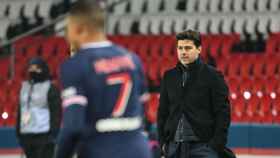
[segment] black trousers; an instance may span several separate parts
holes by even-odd
[[[53,143],[49,143],[47,144],[23,144],[22,147],[27,158],[53,158],[55,145]]]
[[[181,143],[174,142],[170,142],[169,145],[168,150],[168,154],[167,158],[218,158],[218,153],[211,148],[210,146],[205,143],[197,142],[179,142]]]
[[[48,134],[28,134],[26,135],[21,135],[19,138],[19,142],[27,158],[53,158],[55,149],[55,142],[50,140],[50,135]]]

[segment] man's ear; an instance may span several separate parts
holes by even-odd
[[[196,49],[198,49],[200,55],[202,47],[200,46]]]

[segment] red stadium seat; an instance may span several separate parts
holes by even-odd
[[[26,48],[31,45],[34,44],[35,41],[36,43],[41,40],[38,39],[41,37],[33,36],[27,36],[29,37],[25,37],[16,41],[13,45],[14,50],[16,54],[16,60],[19,60],[25,56],[26,56]]]
[[[48,59],[49,70],[50,68],[50,73],[53,78],[54,79],[58,79],[59,72],[60,70],[60,66],[63,62],[65,59],[50,59],[49,61]]]
[[[140,47],[138,52],[137,52],[141,59],[146,59],[144,60],[148,59],[148,55],[149,47],[148,40],[144,40],[142,44],[141,42],[141,47]]]
[[[234,95],[237,97],[236,95],[239,94],[239,80],[237,78],[233,77],[229,78],[227,78],[227,83],[229,87],[230,94],[231,98],[233,94]]]
[[[70,48],[68,44],[64,38],[60,37],[57,37],[54,39],[56,43],[56,57],[61,60],[63,61],[66,58],[70,55]]]
[[[221,46],[221,53],[222,57],[229,58],[231,55],[231,50],[234,44],[240,41],[239,37],[240,39],[239,35],[235,34],[230,34],[232,35],[226,35]]]
[[[227,64],[226,66],[227,62],[226,58],[221,57],[217,59],[217,69],[223,73],[224,74],[226,74],[227,66],[226,68]]]
[[[276,93],[280,94],[280,86],[279,79],[275,77],[268,77],[265,81],[265,91],[267,94]]]
[[[16,112],[15,108],[8,102],[6,102],[4,103],[5,107],[4,105],[1,116],[4,112],[6,114],[6,118],[2,118],[3,120],[3,124],[6,126],[14,126],[16,122],[15,123],[16,119],[15,121]]]
[[[250,56],[245,56],[241,62],[240,69],[240,76],[245,77],[249,77],[251,76],[252,62],[251,63],[252,59],[251,59],[252,57]]]
[[[156,115],[157,117],[157,112],[159,104],[159,94],[157,93],[151,93],[150,96],[150,98],[147,104],[146,105],[145,111],[147,118],[147,120],[151,123],[156,123],[157,118]]]
[[[231,63],[228,63],[227,67],[227,71],[226,76],[231,77],[237,77],[239,74],[239,65],[240,67],[239,63],[233,62],[229,62]]]
[[[114,36],[116,37],[111,37],[112,41],[117,44],[123,47],[127,48],[129,42],[129,38],[125,38],[125,36],[119,35]]]
[[[274,123],[280,124],[280,96],[279,96],[274,100],[273,100],[272,115],[273,115]]]
[[[161,55],[161,46],[160,44],[161,42],[158,38],[155,42],[154,40],[152,44],[151,42],[149,45],[149,58],[157,60]]]
[[[15,66],[15,78],[18,79],[22,79],[26,77],[26,69],[28,62],[29,58],[23,58],[20,60],[16,61]]]
[[[265,64],[265,76],[269,77],[277,75],[276,73],[277,71],[277,65],[279,64],[277,59],[273,58],[269,58],[271,59],[266,59]]]
[[[209,50],[208,50],[210,46],[210,43],[209,36],[203,35],[201,37],[202,50],[201,54],[207,54]]]
[[[42,50],[41,55],[44,60],[47,60],[51,57],[53,57],[55,49],[55,39],[54,41],[52,37],[48,38],[42,45]]]
[[[159,86],[160,82],[160,70],[159,65],[160,67],[160,62],[150,61],[148,65],[149,69],[147,71],[147,76],[149,80],[150,80],[152,85],[157,86]]]
[[[118,39],[117,40],[118,36],[116,35],[108,35],[107,38],[111,41],[115,43],[118,43],[116,42]]]
[[[3,112],[2,107],[3,106],[1,102],[0,103],[0,127],[4,126],[4,121],[1,115],[2,115]]]
[[[219,35],[212,35],[208,38],[211,38],[209,39],[211,42],[210,47],[209,51],[210,49],[210,53],[212,57],[216,58],[220,56],[221,49],[222,45],[222,40],[223,39],[219,38]]]
[[[256,60],[253,61],[253,67],[252,72],[253,70],[253,76],[256,77],[264,77],[264,73],[265,61],[262,59],[260,59],[264,56],[258,56],[257,55]]]
[[[142,46],[138,44],[141,43],[145,40],[143,36],[141,35],[132,35],[130,45],[129,43],[128,48],[131,52],[139,54],[138,53],[139,49],[139,48]]]
[[[0,59],[0,80],[3,79],[5,80],[8,79],[8,75],[10,63],[10,59],[9,61],[10,58],[2,58],[4,59]]]
[[[39,56],[40,52],[38,51],[40,51],[40,47],[41,45],[37,43],[32,45],[31,44],[28,48],[27,46],[27,53],[25,57],[30,58],[34,57]]]
[[[1,86],[0,93],[0,102],[2,103],[7,101],[7,88],[5,86]]]
[[[241,94],[245,97],[246,97],[245,95],[246,93],[250,93],[251,96],[252,92],[252,87],[253,81],[249,78],[242,78],[241,82],[240,83],[239,90]]]
[[[231,103],[232,107],[232,121],[235,122],[243,122],[245,121],[244,117],[245,119],[245,112],[246,108],[245,101],[243,97],[238,97],[237,99],[232,101]]]
[[[260,107],[257,118],[257,121],[263,123],[271,123],[273,122],[272,107],[272,103],[271,99],[269,95],[263,95],[265,96],[261,98],[260,103]]]
[[[242,59],[242,55],[236,55],[232,56],[230,60],[228,60],[227,72],[227,76],[231,77],[235,77],[239,76],[240,66]]]
[[[246,119],[249,122],[254,122],[256,120],[256,116],[258,111],[257,111],[259,107],[259,104],[260,100],[256,95],[252,95],[252,96],[247,102],[246,117],[245,121]]]
[[[254,78],[252,82],[253,82],[252,85],[252,92],[253,94],[259,96],[257,97],[262,97],[264,95],[265,91],[265,80],[262,78],[256,78],[258,77]]]
[[[279,46],[278,48],[279,42],[279,35],[277,34],[274,34],[270,35],[266,42],[266,48],[265,53],[267,56],[275,54],[275,52],[279,52]]]
[[[175,57],[176,59],[176,56],[173,55],[173,52],[176,52],[176,48],[175,43],[174,41],[167,40],[166,43],[162,43],[162,51],[161,49],[162,53],[161,56],[168,58],[173,58]]]

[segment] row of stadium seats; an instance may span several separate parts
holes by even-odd
[[[279,98],[280,90],[279,78],[275,77],[270,77],[272,78],[264,79],[248,79],[230,78],[226,78],[228,85],[229,85],[230,93],[231,100],[236,100],[241,99],[247,101],[245,100],[250,100],[256,98],[254,97],[263,98],[269,97],[272,100]],[[4,83],[1,84],[1,89],[0,102],[3,102],[8,104],[6,105],[14,104],[17,98],[21,82],[20,80],[16,80],[16,81]]]
[[[17,111],[18,105],[19,94],[21,83],[20,79],[16,81],[1,81],[0,84],[1,84],[0,89],[0,126],[14,126],[16,122]]]
[[[217,61],[218,69],[224,72],[229,86],[233,112],[232,111],[233,120],[242,122],[246,121],[257,122],[262,122],[279,123],[279,106],[278,102],[280,93],[279,74],[280,70],[279,51],[270,54],[266,51],[261,54],[234,54],[230,47],[234,44],[230,44],[227,55],[216,55],[212,54]],[[25,72],[26,68],[25,65],[29,58],[39,55],[48,62],[54,80],[57,80],[58,68],[61,63],[69,56],[69,47],[63,37],[53,37],[33,36],[27,37],[18,41],[14,44],[15,56],[15,75],[13,80],[8,80],[6,76],[2,76],[3,81],[0,80],[0,113],[3,124],[8,125],[14,125],[16,116],[15,113],[17,105],[17,100],[21,82],[26,76]],[[145,72],[151,86],[159,86],[162,74],[166,70],[173,67],[177,61],[174,36],[156,36],[133,35],[129,36],[109,36],[109,39],[138,54],[143,62]],[[224,45],[230,41],[239,41],[239,36],[234,35],[211,35],[202,37],[203,42],[203,47],[208,47],[218,44],[214,41],[223,41]],[[1,75],[9,72],[9,58],[0,61],[0,67]],[[156,111],[158,93],[155,94],[147,105],[148,109]],[[279,45],[279,35],[273,35],[268,39],[274,39],[274,48],[269,51],[278,50],[277,45]],[[149,115],[149,120],[155,120],[155,112],[148,111]],[[257,102],[251,110],[249,103],[256,99],[257,96]],[[253,120],[250,113],[250,120],[247,110],[255,111]],[[269,100],[269,109],[265,108],[268,104],[264,104],[262,100]],[[266,118],[260,118],[264,113],[259,110],[264,110]],[[8,119],[2,119],[7,117],[8,114]]]
[[[10,62],[9,58],[1,58],[0,61],[0,81],[3,80],[7,79],[8,78],[9,68]]]
[[[231,109],[231,117],[233,122],[236,123],[256,123],[269,124],[273,123],[276,124],[280,124],[280,97],[274,98],[274,99],[269,96],[270,95],[265,95],[261,98],[255,95],[253,95],[249,98],[239,97],[238,98],[230,97]],[[151,93],[150,99],[148,103],[146,104],[145,113],[147,117],[147,120],[151,122],[151,123],[155,123],[156,121],[156,117],[159,101],[159,93]]]
[[[280,32],[280,26],[279,13],[198,13],[194,14],[176,13],[172,14],[164,13],[159,14],[150,14],[141,16],[129,15],[109,15],[107,29],[108,34],[121,34],[128,35],[132,33],[139,33],[147,35],[152,34],[170,34],[174,33],[179,32],[187,28],[197,30],[203,34],[229,34],[233,33],[242,34],[257,34],[255,33],[267,34],[271,32]]]
[[[50,18],[50,14],[52,6],[57,4],[62,3],[62,0],[0,0],[1,5],[0,8],[0,17],[5,17],[9,19],[18,19],[21,17],[19,16],[24,16],[26,18],[34,19],[37,11],[38,16],[44,18]]]
[[[232,119],[233,122],[239,122],[262,123],[280,123],[280,97],[265,95],[261,97],[255,95],[243,97],[237,97],[231,94],[230,101],[231,99]],[[17,103],[18,91],[12,90],[8,90],[4,92],[10,94],[6,99],[6,101],[0,100],[0,115],[1,113],[0,121],[0,125],[11,126],[15,125],[16,117]],[[154,123],[156,122],[156,117],[158,105],[158,101],[159,95],[158,93],[151,93],[150,100],[145,106],[145,113],[149,122]],[[9,86],[10,89],[20,89],[17,87],[13,86]]]
[[[148,36],[142,35],[124,36],[118,35],[120,36],[112,36],[111,40],[124,46],[128,48],[132,51],[138,53],[140,57],[144,60],[148,57],[157,58],[159,56],[167,58],[172,58],[176,53],[176,44],[174,35]],[[240,41],[239,35],[235,34],[229,35],[202,35],[202,53],[204,57],[208,52],[214,57],[224,57],[228,58],[232,51],[231,49],[234,45]],[[138,44],[141,43],[141,45]]]
[[[279,77],[259,78],[230,78],[226,77],[226,80],[228,84],[230,92],[231,97],[234,99],[241,97],[245,98],[247,100],[251,98],[251,96],[255,95],[261,98],[265,95],[268,95],[272,98],[270,99],[274,99],[280,96],[276,96],[279,95],[280,95],[280,90]]]
[[[272,123],[276,124],[280,124],[280,102],[279,95],[277,99],[273,99],[266,95],[260,98],[255,95],[252,95],[249,100],[242,97],[235,99],[231,99],[231,109],[232,121],[240,123],[244,122],[257,123],[271,124]],[[8,98],[13,100],[11,100],[4,102],[0,100],[0,126],[14,126],[16,121],[17,100],[13,99],[17,97],[15,92],[15,96]],[[159,93],[151,93],[150,99],[145,106],[145,112],[147,119],[151,124],[156,122],[158,103]]]
[[[215,13],[220,12],[249,12],[278,11],[280,2],[279,0],[225,0],[227,1],[221,0],[133,0],[129,1],[125,1],[111,8],[111,13],[116,15],[131,14],[155,13],[162,12],[166,12],[170,13],[178,11],[184,11],[188,13],[207,12],[211,12]],[[109,4],[115,1],[113,0],[109,0]]]
[[[280,64],[280,51],[278,51],[279,35],[277,34],[271,35],[266,42],[266,48],[265,52],[254,54],[235,54],[232,50],[233,45],[240,40],[238,35],[233,34],[231,35],[210,35],[202,36],[202,43],[203,57],[210,50],[211,55],[217,60],[218,69],[224,72],[226,80],[229,86],[232,111],[232,118],[233,122],[269,123],[280,123],[280,86],[279,82]],[[164,71],[174,66],[176,62],[176,58],[174,36],[146,36],[149,39],[145,39],[145,36],[139,36],[135,35],[133,36],[112,36],[111,40],[137,53],[142,58],[148,79],[154,82],[150,82],[150,84],[159,85],[161,77]],[[151,122],[155,122],[159,95],[158,93],[151,93],[151,98],[147,105],[146,111],[147,119]],[[152,46],[146,46],[150,44]]]
[[[256,54],[252,53],[248,54],[232,52],[232,48],[234,44],[239,42],[239,35],[207,35],[202,37],[202,56],[206,58],[208,52],[216,60],[218,69],[223,72],[225,76],[229,77],[233,77],[248,78],[253,77],[266,78],[274,76],[278,76],[280,72],[280,52],[277,47],[277,40],[279,37],[279,35],[274,35],[270,37],[266,44],[267,46],[265,52],[260,52]],[[143,36],[135,35],[133,36],[112,36],[111,40],[118,43],[134,52],[136,52],[144,62],[144,65],[146,68],[148,78],[155,84],[158,85],[162,74],[166,69],[168,69],[176,63],[176,49],[174,36]],[[273,43],[271,44],[271,40]]]
[[[260,98],[256,96],[252,96],[251,99],[247,100],[243,98],[231,99],[231,103],[232,121],[235,122],[240,122],[261,123],[268,124],[275,123],[280,124],[280,99],[272,99],[267,96]],[[14,126],[16,121],[17,101],[10,100],[6,102],[0,102],[6,106],[0,105],[0,126]],[[157,93],[151,93],[149,102],[145,106],[145,113],[148,121],[152,123],[156,123],[156,114],[157,114],[159,94]],[[16,96],[9,98],[11,99],[19,96],[15,94]]]
[[[170,34],[175,33],[187,28],[191,29],[195,29],[205,34],[211,33],[216,34],[222,33],[227,34],[235,33],[242,34],[246,33],[250,34],[254,34],[258,33],[265,34],[272,32],[280,32],[280,22],[278,12],[208,12],[210,13],[202,11],[198,13],[191,13],[187,15],[183,11],[171,13],[169,11],[158,14],[153,13],[156,9],[158,4],[164,3],[159,0],[142,0],[136,1],[134,0],[121,3],[115,6],[116,14],[109,14],[107,30],[108,34],[122,34],[127,35],[132,33],[151,34]],[[14,25],[19,25],[22,27],[26,27],[19,34],[31,28],[39,25],[40,21],[55,17],[65,11],[67,7],[59,7],[62,1],[44,0],[28,0],[24,1],[18,0],[0,0],[1,4],[0,9],[0,25],[2,26],[0,29],[0,39],[6,39],[14,36],[15,29],[20,29]],[[251,4],[260,3],[260,6],[270,6],[270,5],[279,7],[279,0],[247,0],[249,1],[239,0],[231,1],[226,3],[219,0],[188,0],[186,4],[189,4],[186,6],[195,9],[192,5],[200,7],[203,6],[212,6],[218,4],[221,6],[235,4]],[[150,13],[143,16],[132,14],[128,14],[122,15],[126,12],[119,11],[122,9],[116,9],[128,5],[135,8],[145,4],[149,2]],[[181,6],[182,0],[163,0],[165,5],[163,6],[168,6],[169,10],[175,5]],[[29,26],[22,26],[20,25],[26,25],[27,22]]]
[[[0,0],[0,26],[1,24],[0,31],[0,39],[4,40],[8,38],[9,39],[25,32],[33,28],[43,24],[43,22],[46,22],[64,13],[68,9],[68,5],[64,1],[60,0]]]
[[[202,33],[237,33],[241,34],[246,33],[254,34],[256,32],[264,33],[271,32],[279,32],[280,24],[277,13],[279,6],[279,0],[229,0],[225,2],[221,0],[154,0],[134,0],[132,1],[125,1],[113,7],[113,14],[109,14],[108,27],[108,34],[129,34],[135,30],[143,34],[161,34],[159,33],[169,34],[183,30],[185,28],[190,28],[199,30]],[[0,9],[0,25],[2,26],[0,29],[0,38],[5,39],[7,35],[8,28],[27,19],[28,19],[28,23],[36,23],[36,20],[46,20],[59,14],[64,12],[68,8],[58,6],[68,6],[62,4],[61,0],[57,1],[51,0],[27,0],[23,1],[19,0],[0,0],[1,4]],[[186,11],[191,12],[186,16],[184,11],[175,12],[171,12],[177,8],[182,8],[182,4],[186,9]],[[146,5],[148,14],[139,18],[139,15],[133,16],[138,13],[141,14]],[[126,14],[127,7],[132,13],[134,14]],[[161,10],[166,10],[166,12],[161,13]],[[243,9],[249,12],[242,12]],[[256,10],[261,12],[253,12]]]
[[[50,67],[51,73],[52,74],[54,79],[56,79],[58,74],[59,65],[68,57],[69,53],[69,47],[67,43],[64,38],[60,37],[55,37],[47,38],[40,36],[36,36],[38,37],[28,37],[20,41],[17,41],[14,46],[15,53],[15,62],[17,63],[15,66],[15,77],[21,79],[25,77],[25,67],[22,65],[25,65],[30,58],[36,56],[40,56],[45,60],[47,61]]]
[[[246,100],[246,99],[242,97],[236,99],[232,99],[231,103],[232,107],[232,121],[235,122],[246,122],[265,123],[280,123],[280,99],[279,95],[276,99],[271,99],[271,97],[267,95],[264,95],[264,96],[260,98],[254,95],[250,97],[251,98]]]
[[[203,58],[206,58],[208,53],[216,60],[218,69],[224,73],[228,77],[253,77],[265,78],[273,76],[277,76],[280,72],[280,58],[279,43],[280,45],[279,35],[274,35],[269,38],[266,43],[266,51],[258,54],[244,54],[233,52],[232,49],[233,45],[239,42],[239,35],[212,35],[202,36],[202,54]],[[129,49],[133,52],[136,52],[144,62],[144,66],[148,77],[155,85],[159,85],[159,83],[162,73],[176,63],[176,48],[174,36],[153,36],[133,35],[131,36],[111,36],[109,37],[112,41],[121,45]],[[21,78],[25,77],[23,72],[24,68],[23,66],[31,56],[41,56],[51,64],[54,68],[58,66],[60,62],[64,60],[68,55],[68,46],[65,40],[60,37],[55,37],[47,38],[40,36],[28,37],[19,41],[14,44],[15,56],[15,62],[17,63],[15,66],[16,77]],[[0,64],[5,66],[1,67],[1,75],[4,79],[8,77],[8,68],[7,60],[1,60]],[[57,73],[52,74],[56,77]]]
[[[244,54],[235,54],[237,55],[232,55],[232,58],[216,58],[218,63],[217,66],[219,70],[223,72],[223,74],[229,77],[236,77],[234,76],[243,77],[253,77],[251,76],[257,77],[264,78],[276,76],[279,76],[280,70],[280,55],[265,56],[262,54],[256,54],[258,55],[252,54],[248,54],[250,55]]]

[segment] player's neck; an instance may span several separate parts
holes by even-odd
[[[95,34],[91,34],[89,35],[84,37],[81,42],[82,46],[84,44],[91,43],[107,41],[107,40],[106,36],[102,33],[93,33]]]

